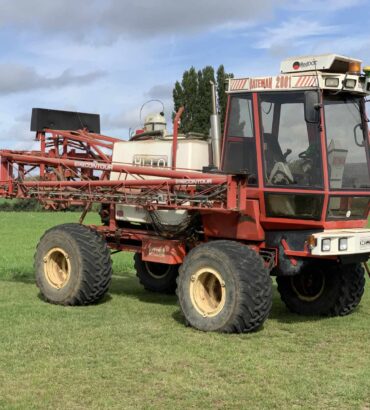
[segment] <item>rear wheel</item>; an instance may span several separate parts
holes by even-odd
[[[52,228],[45,233],[38,244],[35,257],[36,282],[43,297],[50,303],[65,305],[85,305],[97,302],[102,298],[109,288],[112,272],[110,252],[104,239],[95,231],[85,226],[78,224],[64,224]]]
[[[278,289],[282,300],[292,312],[304,315],[343,316],[352,312],[360,302],[364,291],[365,280],[363,267],[359,264],[354,264],[344,265],[321,262],[322,263],[314,262],[304,265],[299,274],[294,276],[277,276]]]
[[[134,257],[134,265],[140,282],[146,290],[154,292],[171,294],[175,292],[176,288],[176,279],[178,275],[178,265],[173,265],[144,261],[143,261],[140,253],[136,253]]]
[[[215,331],[233,333],[249,332],[258,329],[268,316],[272,302],[271,279],[262,259],[256,252],[244,245],[231,241],[221,240],[199,245],[188,254],[180,268],[177,291],[180,305],[183,313],[188,324],[202,331]]]

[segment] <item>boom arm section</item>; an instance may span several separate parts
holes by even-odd
[[[36,140],[40,141],[41,151],[14,151],[4,150],[0,151],[0,196],[7,198],[36,198],[46,207],[53,209],[62,209],[72,205],[82,205],[87,206],[93,202],[134,204],[153,209],[166,208],[200,209],[211,208],[226,210],[229,203],[237,203],[235,198],[230,202],[227,197],[231,187],[234,193],[236,181],[222,174],[210,174],[184,170],[174,170],[167,168],[140,167],[130,164],[112,163],[112,152],[114,143],[123,141],[84,130],[70,131],[48,129],[36,134]],[[110,172],[119,173],[119,180],[110,180]]]

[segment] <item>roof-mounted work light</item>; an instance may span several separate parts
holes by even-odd
[[[328,87],[338,87],[339,83],[339,78],[331,77],[329,77],[325,79],[325,86]]]
[[[349,89],[355,88],[356,84],[356,80],[354,79],[347,79],[343,80],[343,86],[346,88],[351,88]]]

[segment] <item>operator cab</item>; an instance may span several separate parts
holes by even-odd
[[[329,227],[328,221],[347,221],[351,227],[366,227],[369,208],[370,188],[369,161],[369,142],[365,98],[370,92],[370,69],[361,70],[361,60],[330,54],[320,56],[291,58],[282,62],[280,75],[273,77],[230,79],[229,84],[229,101],[224,140],[223,159],[223,172],[247,175],[250,195],[255,196],[254,191],[263,191],[261,209],[262,221],[275,228],[289,220],[293,230],[303,221],[306,226]]]

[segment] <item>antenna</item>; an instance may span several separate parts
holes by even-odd
[[[162,110],[163,114],[165,110],[164,104],[161,100],[157,99],[153,99],[149,100],[143,103],[140,109],[139,120],[141,125],[142,121],[141,117],[142,115],[142,111],[145,105],[151,102],[157,102],[161,104],[162,106]]]

